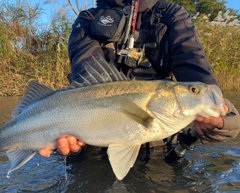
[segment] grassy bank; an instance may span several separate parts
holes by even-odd
[[[223,90],[240,90],[240,75],[239,77],[240,71],[240,27],[234,27],[228,26],[224,27],[218,26],[209,26],[203,25],[205,26],[198,26],[197,31],[199,35],[200,40],[203,46],[206,56],[208,59],[213,70],[213,73]]]
[[[0,12],[0,72],[0,96],[22,95],[23,92],[27,84],[30,80],[35,80],[56,89],[66,86],[68,82],[66,76],[70,71],[69,67],[70,67],[67,50],[68,38],[70,33],[72,22],[67,16],[56,13],[47,24],[42,23],[38,20],[38,16],[42,14],[42,10],[40,6],[32,7],[28,5],[14,6],[6,4],[2,4],[3,9]]]
[[[40,32],[35,29],[33,24],[30,25],[32,21],[26,25],[16,16],[7,21],[0,18],[0,96],[22,95],[23,92],[29,80],[36,80],[55,89],[61,88],[67,85],[68,83],[66,76],[70,71],[70,66],[67,53],[67,45],[72,23],[67,18],[60,16],[56,19],[52,21],[49,30],[42,29]],[[225,27],[217,26],[212,26],[199,22],[197,24],[197,33],[198,33],[206,55],[210,62],[214,74],[223,90],[240,90],[240,37],[240,27],[233,27],[229,26]]]

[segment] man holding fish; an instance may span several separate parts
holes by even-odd
[[[203,49],[199,41],[190,17],[186,10],[182,7],[176,4],[168,3],[161,0],[138,0],[134,1],[128,0],[97,0],[97,8],[92,8],[81,12],[72,27],[72,32],[69,41],[69,54],[72,70],[71,80],[82,82],[80,75],[86,76],[85,70],[87,65],[94,67],[94,62],[92,56],[98,59],[100,55],[120,69],[131,79],[138,80],[169,79],[186,82],[202,82],[208,84],[218,85],[218,84],[212,73],[210,66],[204,54]],[[231,103],[226,98],[223,105],[226,115],[219,117],[209,117],[197,116],[194,122],[194,126],[197,132],[199,138],[203,144],[226,141],[237,136],[240,130],[239,113]],[[68,155],[72,153],[80,152],[85,143],[71,135],[62,137],[58,140],[57,147],[58,151],[63,155]],[[39,151],[41,155],[46,157],[50,155],[53,150],[44,148]],[[125,19],[124,27],[119,24]],[[111,35],[104,32],[111,32]],[[118,30],[113,31],[113,27]]]
[[[176,134],[193,122],[198,136],[202,143],[221,142],[236,137],[240,130],[240,124],[239,113],[227,99],[223,99],[222,93],[216,80],[213,76],[208,62],[194,30],[194,26],[185,9],[178,5],[159,0],[97,0],[97,7],[81,12],[73,25],[72,31],[69,41],[69,54],[72,70],[72,74],[68,77],[71,84],[66,88],[57,91],[31,80],[24,94],[12,113],[12,119],[4,124],[0,129],[0,151],[5,151],[11,163],[11,167],[7,175],[20,168],[39,152],[43,156],[47,157],[57,148],[62,155],[80,152],[85,143],[96,147],[106,147],[109,161],[116,177],[121,180],[126,176],[135,162],[142,144],[150,144],[155,150],[161,147],[170,145],[174,146],[176,141]]]

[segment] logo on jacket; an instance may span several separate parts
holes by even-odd
[[[80,28],[81,26],[81,24],[79,22],[76,26],[76,28]]]
[[[110,16],[105,16],[107,17],[102,16],[100,17],[99,18],[99,24],[105,26],[111,26],[111,25],[114,21],[112,17]]]

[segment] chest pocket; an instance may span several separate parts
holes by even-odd
[[[104,42],[114,42],[118,41],[121,37],[123,33],[126,24],[127,18],[122,9],[122,7],[119,7],[115,8],[103,8],[99,10],[95,16],[94,20],[92,22],[91,27],[91,31],[92,35],[96,37],[99,41]]]

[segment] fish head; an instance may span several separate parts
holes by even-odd
[[[159,87],[149,103],[148,109],[159,121],[165,129],[172,129],[177,130],[181,129],[185,127],[193,121],[196,117],[198,115],[205,117],[215,116],[214,117],[224,116],[226,113],[223,107],[224,101],[221,91],[218,86],[214,85],[209,85],[199,82],[168,82],[163,86],[159,86]]]
[[[223,106],[224,102],[223,96],[221,91],[219,87],[215,85],[208,85],[203,83],[197,82],[191,82],[187,83],[180,83],[173,86],[173,90],[174,94],[176,97],[176,108],[174,114],[176,116],[194,116],[199,115],[204,117],[208,117],[212,116],[215,117],[224,116],[226,113]]]

